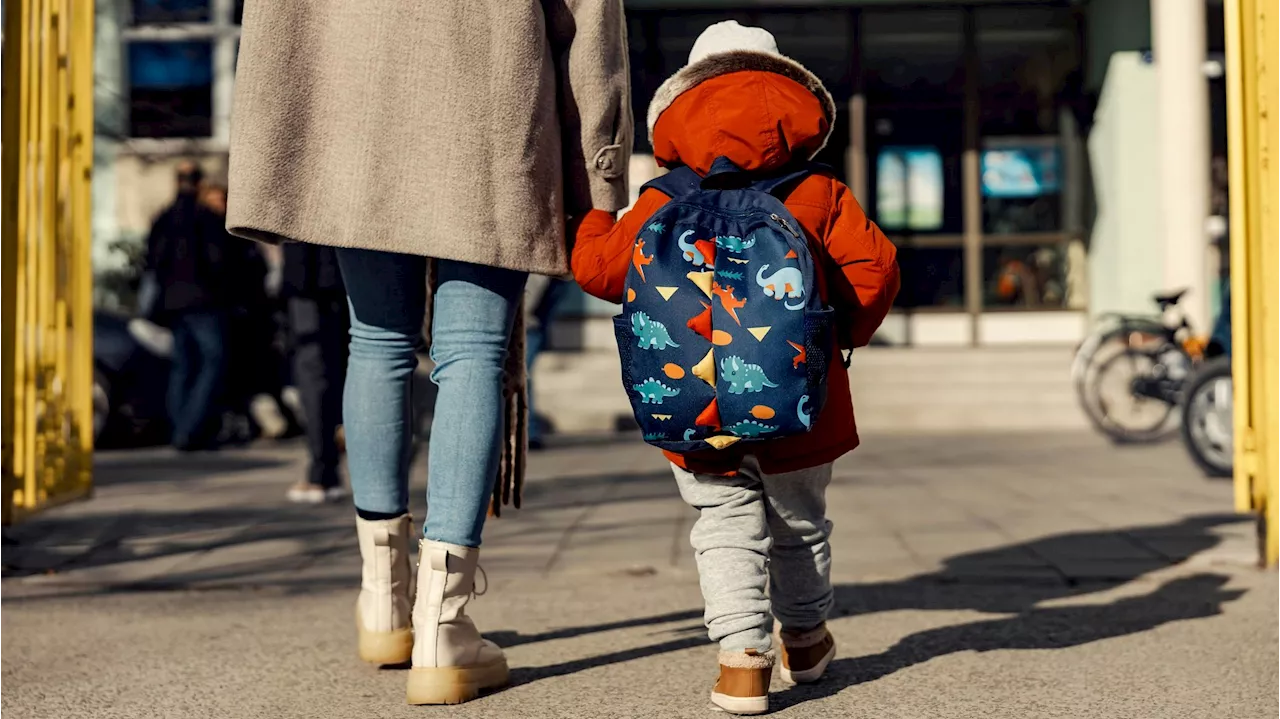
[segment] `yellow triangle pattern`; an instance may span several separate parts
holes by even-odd
[[[652,414],[651,416],[655,419],[661,421],[666,421],[671,419],[673,415],[669,414]]]
[[[702,360],[691,368],[691,373],[695,376],[714,387],[716,382],[715,371],[714,353],[713,350],[709,350]]]
[[[704,441],[719,450],[723,449],[739,441],[741,439],[736,436],[720,435],[705,438]]]
[[[701,289],[708,298],[712,297],[712,287],[714,271],[706,271],[702,272],[690,272],[685,276]]]
[[[771,326],[761,326],[759,327],[749,327],[748,330],[758,341],[762,341],[771,328]]]
[[[669,301],[671,297],[675,294],[679,287],[667,286],[656,286],[656,289],[663,298],[665,300]]]

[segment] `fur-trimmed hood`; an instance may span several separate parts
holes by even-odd
[[[785,56],[756,50],[737,50],[709,55],[684,67],[661,84],[650,104],[647,115],[649,138],[656,150],[659,119],[682,95],[711,80],[735,73],[768,73],[780,76],[801,86],[816,98],[820,106],[823,122],[822,132],[816,143],[805,143],[809,159],[824,147],[834,126],[836,108],[832,96],[819,79],[801,64]]]

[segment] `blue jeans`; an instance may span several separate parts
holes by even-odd
[[[428,509],[423,534],[427,539],[472,547],[478,547],[497,471],[503,432],[502,382],[509,338],[527,275],[521,272],[450,261],[438,261],[430,354],[435,366],[430,378],[438,387],[428,455]],[[413,431],[411,390],[425,314],[426,258],[369,250],[339,249],[338,256],[351,310],[351,344],[343,407],[349,471],[355,505],[359,510],[397,516],[408,511],[408,477]]]
[[[194,311],[177,314],[172,322],[173,338],[173,352],[169,385],[167,389],[167,407],[172,427],[172,444],[181,449],[196,448],[210,442],[216,429],[212,421],[219,408],[225,372],[227,335],[227,319],[221,312]]]

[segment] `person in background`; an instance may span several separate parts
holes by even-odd
[[[177,195],[173,203],[161,213],[153,223],[147,239],[145,271],[153,274],[159,291],[155,314],[158,320],[172,329],[174,342],[171,375],[166,396],[172,431],[172,445],[183,452],[215,448],[219,415],[224,389],[227,355],[229,299],[233,290],[234,263],[232,256],[243,242],[231,238],[224,230],[221,217],[200,202],[199,195],[204,175],[198,165],[191,161],[182,161],[177,167]]]
[[[270,304],[265,285],[267,270],[266,262],[256,243],[232,237],[228,233],[225,237],[226,253],[226,274],[234,289],[227,293],[226,376],[224,384],[220,430],[217,436],[218,445],[241,444],[251,441],[258,433],[250,408],[255,396],[266,391],[262,368],[271,350],[271,317],[265,310]],[[223,185],[205,183],[199,193],[199,203],[221,222],[225,223],[227,191]]]
[[[526,381],[527,403],[529,423],[528,432],[528,444],[531,451],[544,448],[545,436],[550,430],[548,419],[536,412],[535,394],[533,378],[536,359],[547,344],[549,327],[557,307],[572,286],[571,282],[557,278],[532,274],[527,282],[524,302],[526,329],[526,363],[528,375]]]
[[[297,243],[283,245],[281,293],[286,302],[292,353],[293,381],[300,394],[310,460],[307,477],[290,487],[286,498],[297,503],[317,504],[346,498],[338,468],[342,454],[337,434],[342,422],[343,389],[346,377],[349,334],[349,309],[336,254],[333,248]]]

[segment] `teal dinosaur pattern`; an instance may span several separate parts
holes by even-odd
[[[729,236],[717,236],[715,242],[717,247],[732,253],[739,254],[754,246],[757,239],[753,236],[744,241],[741,237]]]
[[[736,271],[720,269],[721,270],[716,270],[716,276],[728,280],[736,280],[740,281],[744,279],[743,273]]]
[[[665,441],[667,437],[666,433],[656,432],[643,433],[643,440],[648,442],[659,441]]]
[[[723,359],[721,363],[721,378],[730,383],[729,390],[731,394],[743,394],[747,392],[760,393],[765,387],[774,388],[779,386],[771,382],[759,365],[745,362],[742,358],[735,356],[730,356]]]
[[[809,395],[805,395],[801,396],[797,404],[797,416],[799,420],[807,430],[811,427],[811,420],[810,411],[805,409],[806,406],[809,402]]]
[[[648,225],[647,229],[651,232],[656,234],[660,234],[664,233],[666,228],[664,224],[660,222],[655,222]]]
[[[652,349],[663,350],[669,347],[679,347],[680,345],[671,340],[669,332],[663,323],[651,319],[644,312],[635,312],[631,318],[632,332],[638,339],[638,347],[642,349]]]
[[[733,425],[725,427],[724,429],[735,436],[752,438],[775,431],[777,427],[772,425],[768,425],[748,419],[740,421]]]
[[[678,388],[670,388],[652,376],[632,387],[640,396],[642,403],[647,404],[663,404],[665,399],[679,395],[680,391]]]
[[[689,428],[684,431],[683,437],[684,441],[693,441],[694,438],[697,432],[696,428]]]

